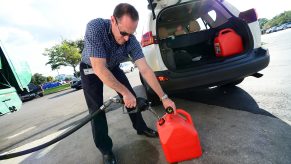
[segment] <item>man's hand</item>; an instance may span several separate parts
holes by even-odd
[[[132,93],[131,92],[127,92],[127,93],[123,95],[123,99],[125,107],[129,108],[133,108],[136,107],[136,99]]]
[[[104,58],[100,58],[90,57],[90,60],[94,71],[96,75],[100,78],[103,83],[116,91],[121,94],[122,94],[125,106],[128,108],[132,108],[136,106],[136,99],[132,93],[122,84],[115,78],[111,72],[107,69],[106,64],[106,59]]]
[[[165,109],[169,107],[172,107],[174,111],[174,114],[176,114],[176,108],[175,103],[169,98],[165,98],[167,99],[163,99],[162,102]]]
[[[144,57],[140,59],[139,59],[135,62],[141,74],[146,81],[159,97],[161,98],[161,96],[165,94],[160,85],[155,75],[152,70],[148,65],[146,62],[145,58]],[[175,114],[176,112],[176,108],[175,104],[171,99],[167,98],[166,98],[162,100],[163,105],[165,109],[168,107],[172,107],[174,111]]]

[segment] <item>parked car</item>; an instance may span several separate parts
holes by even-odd
[[[73,88],[77,90],[81,89],[82,87],[82,85],[81,78],[74,78],[74,80],[73,78],[71,82],[70,85],[71,83],[71,88]]]
[[[131,61],[127,61],[127,62],[120,63],[119,68],[120,66],[121,70],[123,70],[124,73],[131,72],[134,70],[135,66]]]
[[[291,22],[289,22],[286,24],[286,28],[291,28]]]
[[[280,31],[285,29],[284,28],[285,24],[281,24],[283,25],[280,25],[276,27],[276,31]]]
[[[289,23],[284,23],[283,26],[283,30],[290,28],[291,28],[291,22],[287,22]]]
[[[32,100],[33,99],[37,97],[42,97],[44,94],[44,92],[41,86],[38,86],[32,83],[30,83],[29,85],[28,83],[29,92],[28,90],[24,90],[24,91],[19,93],[19,95],[22,101]]]
[[[56,87],[62,85],[60,82],[46,82],[48,83],[44,83],[42,86],[43,91],[44,90]]]
[[[265,32],[268,34],[274,32],[276,32],[277,26],[274,26],[270,28]]]
[[[178,0],[164,0],[162,1],[149,1],[148,8],[151,10],[147,18],[144,28],[141,43],[143,52],[148,63],[154,72],[164,91],[169,94],[182,91],[187,91],[191,88],[200,87],[225,86],[234,86],[242,82],[245,77],[252,76],[258,77],[262,76],[258,72],[267,67],[269,63],[269,51],[261,47],[261,34],[258,19],[254,9],[241,12],[232,5],[226,1],[214,0]],[[217,50],[214,45],[214,40],[223,29],[232,29],[239,35],[242,41],[243,51],[231,56],[223,57],[216,56]],[[155,104],[159,102],[159,99],[142,77],[140,77],[141,81],[145,88],[148,99]],[[230,36],[229,40],[233,39]],[[225,46],[229,48],[233,47]]]

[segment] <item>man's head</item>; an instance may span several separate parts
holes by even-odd
[[[128,41],[129,37],[135,33],[138,24],[139,16],[137,11],[132,5],[125,3],[120,3],[120,4],[116,6],[114,12],[112,17],[111,15],[111,18],[112,32],[117,43],[121,45]]]

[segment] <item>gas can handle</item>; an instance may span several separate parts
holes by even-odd
[[[176,112],[181,115],[186,117],[186,121],[191,124],[193,124],[193,122],[190,114],[185,111],[181,109],[177,109]]]
[[[225,29],[224,29],[219,32],[219,36],[229,32],[235,32],[233,29],[229,28]]]
[[[173,114],[174,113],[174,109],[170,106],[166,108],[166,113],[169,114]]]

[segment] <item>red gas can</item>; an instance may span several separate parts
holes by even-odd
[[[164,121],[157,122],[157,129],[159,133],[160,142],[161,142],[164,153],[167,161],[171,163],[178,162],[200,157],[202,154],[202,152],[199,139],[198,134],[195,128],[190,115],[185,111],[177,108],[177,114],[167,114],[163,116]]]
[[[220,31],[217,37],[215,38],[214,43],[215,52],[217,57],[225,57],[230,56],[244,52],[243,51],[243,45],[242,38],[233,30],[234,29],[228,28]]]

